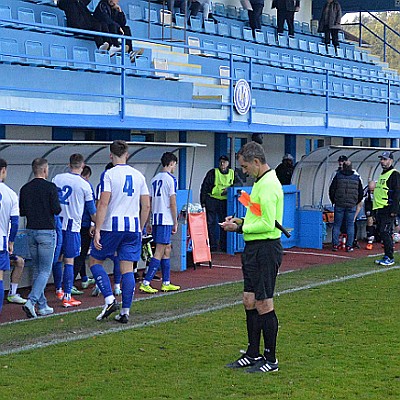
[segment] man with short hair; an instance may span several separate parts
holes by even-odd
[[[122,278],[122,310],[114,319],[121,323],[127,323],[129,319],[129,314],[134,294],[135,284],[133,269],[134,262],[140,260],[141,244],[141,233],[148,218],[150,207],[149,192],[143,175],[138,170],[126,164],[129,156],[127,143],[122,140],[116,140],[110,146],[110,156],[114,166],[105,172],[101,184],[101,194],[98,204],[94,237],[90,257],[90,268],[98,286],[105,300],[105,304],[102,311],[96,318],[99,322],[119,309],[119,305],[113,294],[109,277],[103,267],[104,259],[113,257],[115,252],[119,259]]]
[[[61,254],[59,260],[64,262],[63,280],[64,290],[61,288],[56,288],[60,296],[63,292],[62,303],[64,307],[72,307],[81,305],[81,301],[76,300],[71,296],[74,278],[74,258],[80,255],[81,241],[80,233],[83,213],[85,206],[93,220],[95,218],[96,208],[94,203],[93,194],[90,184],[80,176],[85,165],[83,155],[79,154],[71,154],[69,162],[69,172],[58,174],[53,179],[53,183],[57,186],[61,208],[60,216],[62,221],[62,243]]]
[[[173,174],[177,164],[177,158],[172,152],[166,152],[161,156],[162,171],[155,175],[151,181],[151,198],[152,220],[152,234],[153,240],[156,245],[156,249],[154,254],[150,261],[147,273],[140,287],[140,291],[148,293],[156,293],[158,290],[149,285],[161,265],[162,274],[162,283],[161,290],[165,292],[179,290],[180,286],[171,284],[170,279],[170,264],[171,242],[171,235],[177,233],[177,206],[176,201],[177,181]]]
[[[1,313],[4,297],[4,288],[3,279],[4,271],[10,270],[10,256],[13,252],[14,241],[18,230],[19,212],[17,194],[4,183],[7,176],[7,163],[4,159],[0,159],[0,233],[1,239],[0,246],[0,313]]]
[[[35,158],[32,163],[33,179],[22,187],[20,191],[20,215],[26,217],[27,222],[26,226],[29,249],[32,258],[33,280],[31,291],[28,296],[28,301],[23,305],[23,309],[29,318],[37,318],[35,306],[38,306],[38,315],[48,315],[54,312],[53,308],[48,306],[44,292],[52,267],[53,258],[56,245],[55,216],[61,212],[61,209],[56,186],[52,183],[47,181],[49,171],[47,159],[41,158]]]
[[[378,179],[374,190],[373,207],[377,224],[377,229],[384,246],[384,257],[375,261],[375,263],[384,266],[390,266],[394,264],[393,233],[393,226],[396,218],[399,212],[400,190],[400,174],[393,166],[394,159],[392,151],[384,151],[379,157],[382,170],[381,174]]]
[[[329,197],[334,207],[334,222],[332,234],[332,250],[336,252],[339,248],[339,237],[343,220],[345,224],[347,236],[346,251],[349,252],[353,251],[353,246],[355,235],[355,222],[357,207],[362,201],[363,197],[363,188],[360,176],[353,171],[351,161],[348,160],[343,162],[342,169],[337,172],[329,188]]]
[[[230,368],[247,368],[248,373],[261,373],[278,371],[278,361],[276,357],[276,342],[278,330],[278,320],[275,312],[273,299],[277,274],[282,260],[283,250],[280,239],[282,233],[276,226],[276,222],[282,224],[283,214],[283,203],[284,197],[282,187],[275,173],[267,163],[263,148],[259,143],[249,142],[242,147],[237,154],[237,158],[243,170],[256,179],[250,196],[251,206],[247,209],[245,218],[239,218],[227,217],[222,226],[224,230],[243,234],[245,246],[242,258],[242,267],[244,282],[243,304],[245,308],[248,338],[248,347],[245,354],[235,361],[226,366]],[[264,344],[264,352],[260,354],[260,345],[261,333],[263,334]]]
[[[224,220],[227,213],[227,188],[233,185],[235,176],[234,171],[229,166],[229,159],[226,155],[222,155],[219,159],[219,163],[218,168],[214,168],[208,171],[202,183],[200,193],[200,201],[202,206],[206,208],[208,232],[211,251],[218,251],[218,246],[216,234],[219,229],[218,223],[222,223]],[[226,232],[222,231],[220,237],[220,251],[226,251]]]
[[[281,163],[276,167],[275,171],[279,180],[280,181],[282,185],[290,185],[294,169],[294,165],[293,163],[294,159],[292,155],[288,153],[284,155],[284,156]]]

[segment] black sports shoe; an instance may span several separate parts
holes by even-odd
[[[263,373],[268,372],[277,372],[278,370],[278,360],[274,360],[276,361],[274,363],[266,360],[263,357],[263,359],[259,361],[253,366],[246,371],[246,372],[251,373],[255,373],[259,372]]]
[[[128,323],[129,317],[127,314],[119,314],[115,316],[115,320],[119,322],[124,324]]]
[[[103,309],[101,313],[96,317],[96,320],[100,321],[106,318],[114,312],[118,310],[120,306],[117,300],[115,298],[114,301],[110,304],[106,304]]]
[[[240,358],[233,362],[226,365],[226,367],[231,368],[244,368],[252,366],[256,364],[257,362],[262,361],[264,364],[265,360],[263,356],[261,356],[261,355],[255,358],[251,357],[246,354],[243,354]]]

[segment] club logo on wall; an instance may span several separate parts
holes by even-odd
[[[237,112],[241,115],[245,115],[249,111],[251,104],[251,92],[250,87],[247,81],[243,79],[237,80],[234,90],[234,105]]]

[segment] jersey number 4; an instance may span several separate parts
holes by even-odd
[[[123,188],[123,192],[127,194],[127,196],[132,196],[134,192],[133,183],[133,178],[131,175],[127,175],[125,178],[125,183]]]

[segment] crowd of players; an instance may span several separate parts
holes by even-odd
[[[146,293],[158,292],[150,285],[160,268],[162,273],[161,291],[178,291],[180,287],[170,282],[170,269],[171,235],[177,232],[177,214],[176,199],[177,181],[173,174],[178,160],[174,153],[166,152],[161,159],[162,169],[151,181],[149,190],[144,177],[139,171],[127,164],[128,146],[123,140],[116,140],[110,146],[110,162],[102,174],[96,193],[89,181],[91,170],[84,162],[82,154],[71,154],[69,162],[69,171],[55,176],[52,181],[48,182],[49,168],[46,158],[36,158],[32,163],[33,179],[21,188],[19,196],[4,183],[7,176],[7,162],[0,158],[0,234],[2,238],[0,252],[0,313],[4,299],[3,273],[13,267],[7,299],[10,303],[21,304],[28,318],[33,318],[54,313],[54,309],[48,305],[45,295],[45,289],[52,271],[57,298],[63,307],[76,307],[82,303],[72,296],[82,293],[73,285],[79,274],[83,290],[94,284],[92,295],[100,293],[104,296],[104,307],[96,319],[100,321],[119,311],[114,320],[127,324],[135,288],[136,267],[142,253],[142,239],[151,233],[155,246],[154,255],[150,253],[148,268],[139,289]],[[14,243],[19,223],[19,217],[26,217],[26,232],[32,263],[32,288],[26,300],[17,292],[25,261],[14,254]],[[114,288],[103,265],[107,257],[114,262]],[[92,277],[87,276],[86,259],[90,248],[89,264]],[[122,295],[122,304],[115,298]]]

